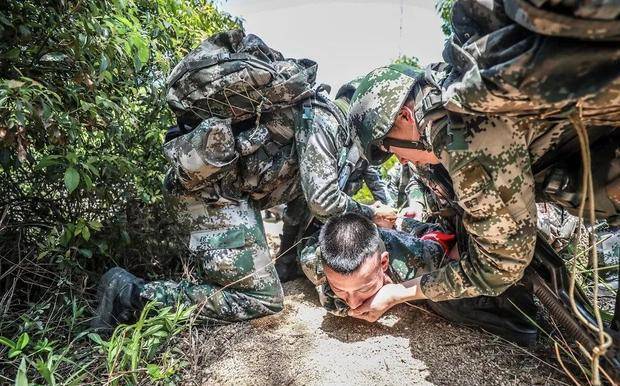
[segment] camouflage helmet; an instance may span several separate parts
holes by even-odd
[[[358,77],[342,85],[338,90],[335,96],[335,99],[345,98],[349,101],[351,100],[353,95],[363,79],[363,77]]]
[[[363,78],[352,98],[348,118],[350,126],[356,131],[368,160],[373,163],[381,163],[391,155],[379,149],[378,142],[385,137],[393,125],[397,115],[417,81],[423,77],[423,72],[405,64],[391,64],[391,65],[375,69]]]

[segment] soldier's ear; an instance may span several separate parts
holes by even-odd
[[[408,106],[404,105],[403,105],[400,110],[399,115],[405,120],[411,122],[414,120],[413,112]]]
[[[389,252],[385,251],[381,253],[380,258],[381,267],[383,272],[386,272],[389,266]]]

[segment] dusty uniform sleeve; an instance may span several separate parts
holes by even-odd
[[[411,207],[417,205],[423,208],[427,206],[424,198],[424,194],[422,189],[422,185],[418,179],[414,177],[412,177],[405,188],[407,206]]]
[[[323,219],[349,212],[359,213],[369,218],[373,217],[373,212],[370,207],[356,202],[338,187],[338,164],[339,152],[345,146],[338,139],[339,126],[335,118],[322,109],[316,108],[313,120],[302,124],[295,134],[296,138],[302,188],[310,210],[314,216]]]
[[[399,189],[401,176],[401,172],[402,164],[398,163],[388,171],[388,177],[387,188],[392,202],[393,202],[398,206]]]
[[[462,252],[459,261],[453,261],[439,269],[423,276],[420,287],[429,300],[438,301],[483,295],[497,296],[521,278],[533,255],[536,235],[536,212],[534,198],[534,187],[527,141],[529,128],[525,123],[498,117],[466,117],[465,122],[465,139],[468,144],[468,150],[450,151],[444,149],[441,153],[441,160],[451,175],[459,205],[464,209],[463,224],[470,237],[469,250]]]
[[[392,201],[390,196],[388,192],[387,185],[383,179],[381,175],[380,166],[369,166],[363,175],[364,182],[365,182],[372,194],[374,198],[382,203],[387,205],[391,205]]]
[[[321,305],[329,312],[338,316],[347,316],[349,308],[345,301],[337,297],[329,285],[325,277],[320,259],[320,250],[318,241],[318,237],[315,233],[302,250],[299,258],[299,262],[305,275],[315,286]]]

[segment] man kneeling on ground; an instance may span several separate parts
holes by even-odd
[[[425,298],[412,279],[446,264],[458,254],[450,253],[454,245],[454,236],[443,232],[443,228],[437,224],[428,224],[409,219],[412,231],[408,233],[377,227],[367,219],[352,212],[330,219],[321,230],[317,247],[308,247],[303,250],[300,263],[305,273],[316,286],[321,303],[329,312],[341,316],[349,316],[374,322],[395,305]],[[457,314],[464,313],[464,305],[443,301],[441,309],[435,309],[436,302],[429,304],[436,312],[453,321],[479,327],[524,345],[531,345],[536,340],[536,330],[527,325],[527,317],[523,316],[522,323],[515,324],[515,314],[496,308],[487,312],[474,312],[465,319]],[[504,316],[509,316],[510,324],[503,321]]]

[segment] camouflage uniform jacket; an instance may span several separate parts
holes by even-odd
[[[388,191],[394,206],[398,208],[409,207],[417,203],[420,205],[424,206],[424,199],[420,184],[417,177],[417,174],[414,169],[410,164],[404,165],[397,162],[388,173]]]
[[[426,123],[422,119],[420,127],[432,141],[433,150],[451,177],[458,206],[463,210],[462,218],[463,226],[470,237],[467,250],[460,250],[460,259],[424,276],[421,282],[422,291],[430,300],[437,301],[482,295],[497,296],[521,278],[533,255],[536,236],[536,208],[532,164],[549,150],[566,125],[537,122],[497,116],[462,116],[464,126],[463,133],[466,149],[452,149],[448,146],[451,141],[443,125],[433,122]]]
[[[440,265],[445,256],[440,245],[431,240],[420,240],[417,236],[421,230],[425,231],[429,229],[441,229],[436,226],[423,226],[422,228],[414,226],[409,227],[416,230],[409,233],[382,228],[378,228],[380,236],[384,243],[389,255],[390,264],[387,272],[390,278],[396,283],[409,280],[436,266]],[[340,316],[347,316],[348,307],[345,301],[336,296],[326,280],[323,270],[317,238],[302,251],[300,263],[305,274],[314,284],[318,293],[320,302],[330,313]]]
[[[315,108],[311,124],[303,124],[295,131],[296,147],[299,165],[301,186],[310,211],[316,217],[321,220],[348,212],[356,212],[369,218],[373,218],[373,210],[368,206],[357,202],[338,187],[339,170],[338,163],[347,153],[347,142],[345,130],[340,127],[335,117],[325,109]],[[359,158],[354,170],[363,170],[364,158]],[[351,133],[353,142],[352,146],[358,146],[354,133]]]
[[[375,200],[387,205],[392,205],[392,200],[389,194],[387,183],[382,178],[380,170],[382,166],[372,166],[365,162],[361,169],[355,171],[350,177],[344,190],[347,195],[354,196],[362,187],[364,182],[365,183]]]

